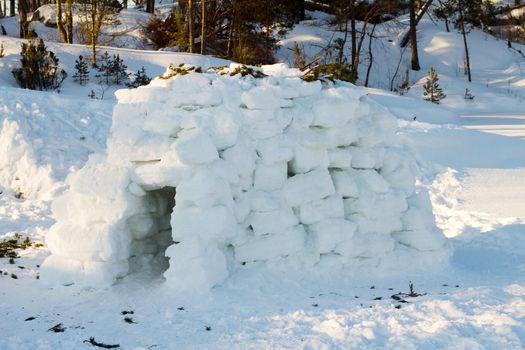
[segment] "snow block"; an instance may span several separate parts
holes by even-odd
[[[279,163],[274,163],[270,164],[262,162],[258,162],[256,166],[254,177],[254,189],[262,191],[272,191],[276,190],[281,189],[286,181],[287,177],[287,163],[283,162]]]
[[[294,156],[291,162],[291,168],[294,173],[304,173],[314,169],[318,169],[327,168],[329,162],[328,151],[324,148],[315,148],[300,146],[294,147]]]
[[[248,92],[243,93],[241,97],[241,103],[245,104],[248,109],[253,109],[272,110],[277,109],[283,107],[290,107],[294,105],[291,99],[282,99],[275,94],[276,90],[268,86],[260,86],[252,89]]]
[[[217,206],[209,208],[194,207],[178,208],[173,213],[171,222],[172,230],[172,236],[175,241],[183,241],[187,239],[194,239],[198,238],[206,242],[220,242],[227,241],[234,233],[232,229],[236,223],[234,216],[225,206]]]
[[[288,179],[285,184],[284,190],[284,194],[287,202],[290,206],[295,207],[305,203],[321,199],[335,193],[335,189],[328,170],[314,170],[308,173],[297,175]]]
[[[170,268],[163,274],[167,281],[168,285],[174,289],[184,293],[190,293],[198,291],[206,291],[223,282],[228,276],[228,271],[224,254],[216,247],[212,245],[203,246],[200,242],[193,240],[170,246],[165,254],[170,258]]]
[[[308,231],[311,236],[314,243],[313,244],[317,252],[321,254],[328,253],[334,250],[337,245],[342,242],[351,240],[356,230],[356,225],[348,220],[340,219],[327,219],[308,226]]]
[[[211,138],[206,133],[193,130],[185,131],[178,134],[178,139],[174,144],[172,148],[175,152],[180,162],[186,164],[203,164],[210,163],[218,158],[218,152]]]
[[[344,218],[344,209],[343,202],[342,198],[337,195],[335,195],[319,200],[310,202],[303,204],[299,207],[299,214],[301,223],[306,224],[310,224],[329,218]]]
[[[303,226],[295,226],[277,235],[262,236],[251,238],[248,242],[243,245],[236,247],[235,252],[235,257],[237,261],[241,262],[263,260],[267,260],[278,257],[283,257],[304,250],[305,246],[305,232]]]
[[[291,208],[288,208],[284,210],[280,210],[264,212],[252,212],[248,218],[247,222],[253,229],[254,233],[258,235],[277,234],[284,231],[288,228],[299,223]]]

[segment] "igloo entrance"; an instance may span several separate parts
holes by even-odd
[[[154,278],[159,276],[167,270],[169,266],[169,259],[165,254],[167,248],[174,243],[172,238],[171,215],[175,206],[175,199],[176,189],[173,187],[165,187],[157,190],[147,191],[143,199],[143,205],[144,211],[129,218],[127,221],[128,228],[132,235],[132,240],[130,249],[129,268],[129,274],[140,274]]]

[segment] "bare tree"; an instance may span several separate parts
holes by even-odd
[[[109,7],[109,0],[90,0],[84,4],[83,10],[80,14],[79,28],[80,42],[91,45],[91,64],[95,67],[97,63],[96,51],[96,47],[98,43],[101,30],[101,28],[104,23],[112,13],[111,9]]]

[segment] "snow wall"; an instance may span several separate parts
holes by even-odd
[[[335,266],[344,270],[394,271],[409,265],[441,264],[449,256],[446,240],[436,229],[427,193],[415,187],[417,169],[414,157],[396,135],[397,121],[387,110],[367,98],[365,89],[344,83],[326,85],[299,79],[295,70],[283,70],[279,74],[259,79],[206,72],[155,80],[148,87],[117,91],[118,103],[114,111],[112,130],[106,154],[92,155],[84,168],[68,177],[69,190],[54,201],[52,211],[57,221],[45,238],[51,253],[43,265],[42,278],[55,283],[76,283],[95,286],[107,285],[132,272],[163,273],[167,284],[183,291],[208,289],[222,282],[233,272],[254,265],[281,269],[324,269],[333,273]]]

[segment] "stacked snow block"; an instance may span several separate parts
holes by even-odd
[[[413,156],[396,135],[396,120],[385,109],[369,100],[365,90],[346,83],[324,86],[319,82],[305,82],[297,77],[284,74],[260,79],[211,73],[194,73],[166,80],[158,79],[147,87],[116,92],[119,102],[114,111],[112,131],[106,154],[93,156],[85,167],[68,178],[70,190],[54,202],[53,212],[57,220],[46,240],[52,253],[44,265],[44,277],[64,283],[108,284],[130,272],[130,261],[140,259],[143,265],[163,254],[169,258],[169,268],[163,273],[168,284],[181,291],[208,289],[222,282],[234,271],[256,262],[281,268],[318,268],[339,266],[348,269],[371,268],[380,270],[408,262],[413,265],[418,256],[446,258],[445,239],[435,227],[428,196],[415,186],[417,169]],[[159,196],[157,190],[175,187],[175,199]],[[170,200],[175,204],[169,226],[166,205]]]

